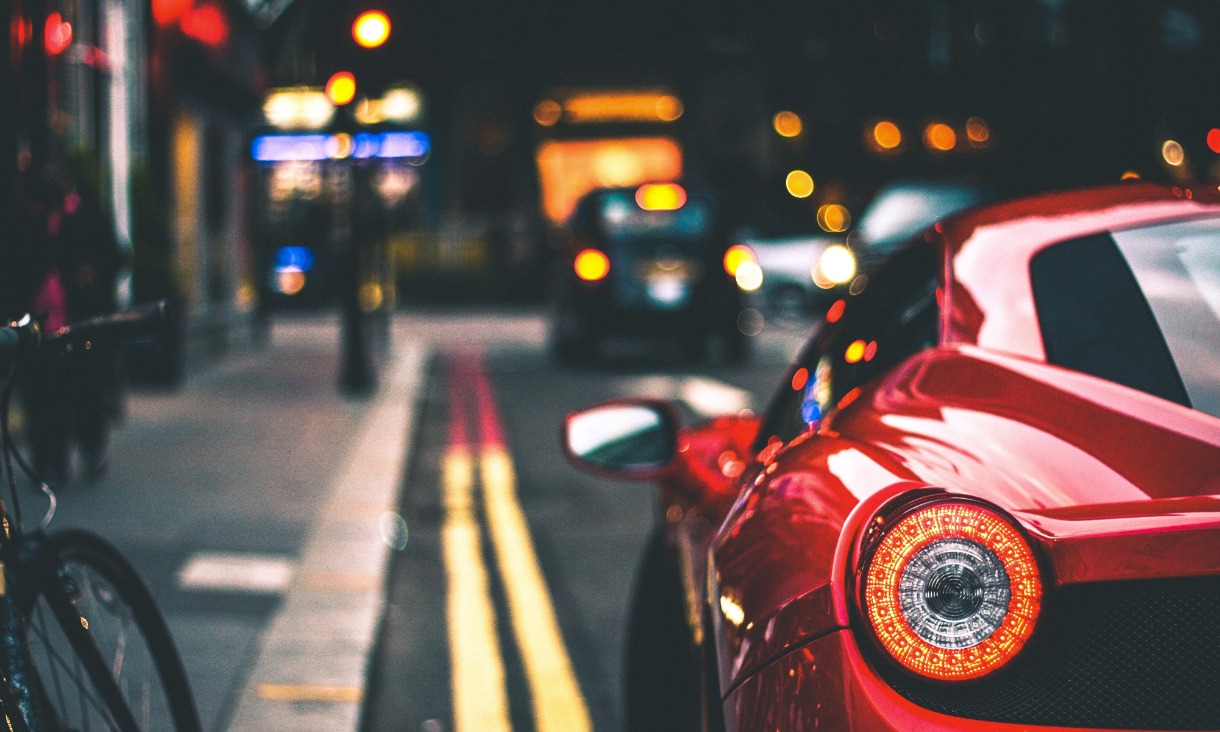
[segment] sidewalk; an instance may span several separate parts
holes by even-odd
[[[359,723],[368,657],[372,650],[382,611],[384,575],[390,553],[406,544],[406,523],[394,510],[409,455],[416,404],[425,373],[426,348],[418,342],[399,340],[383,360],[379,374],[379,388],[370,403],[342,468],[336,473],[309,532],[278,611],[261,635],[259,650],[242,687],[228,729],[236,731],[315,730],[355,730]]]

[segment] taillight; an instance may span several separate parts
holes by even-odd
[[[997,670],[1017,655],[1033,632],[1041,608],[1042,586],[1038,565],[1028,541],[1013,522],[985,504],[959,499],[946,499],[924,504],[888,523],[883,516],[873,528],[880,533],[870,541],[861,573],[860,604],[869,631],[886,654],[906,669],[933,680],[954,681],[977,678]]]
[[[723,258],[723,266],[726,272],[733,276],[739,288],[747,292],[752,292],[757,290],[761,287],[764,275],[755,253],[750,247],[744,244],[734,244],[727,249]]]
[[[739,268],[744,264],[748,263],[757,264],[757,257],[751,248],[744,244],[734,244],[727,249],[723,257],[723,266],[727,274],[731,276],[736,277]]]
[[[583,280],[591,282],[601,280],[609,274],[610,262],[608,256],[600,250],[589,248],[581,251],[576,255],[573,266],[578,277]]]

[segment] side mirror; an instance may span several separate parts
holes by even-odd
[[[640,480],[658,477],[668,469],[676,454],[677,419],[673,410],[667,403],[652,400],[632,399],[610,402],[570,414],[565,421],[563,439],[566,455],[578,467],[615,478]]]

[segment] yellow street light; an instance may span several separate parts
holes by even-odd
[[[391,26],[388,16],[380,10],[371,10],[361,13],[355,20],[352,27],[352,35],[357,44],[364,48],[376,48],[384,44],[390,34]]]

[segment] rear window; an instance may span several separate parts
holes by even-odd
[[[601,202],[600,219],[602,230],[609,239],[624,239],[662,237],[695,238],[707,236],[713,229],[714,223],[711,208],[707,201],[691,196],[682,207],[675,210],[648,211],[639,207],[630,191],[605,196]]]
[[[1039,254],[1031,264],[1031,275],[1038,316],[1049,361],[1121,383],[1220,417],[1220,219],[1199,219],[1105,233],[1061,243]]]

